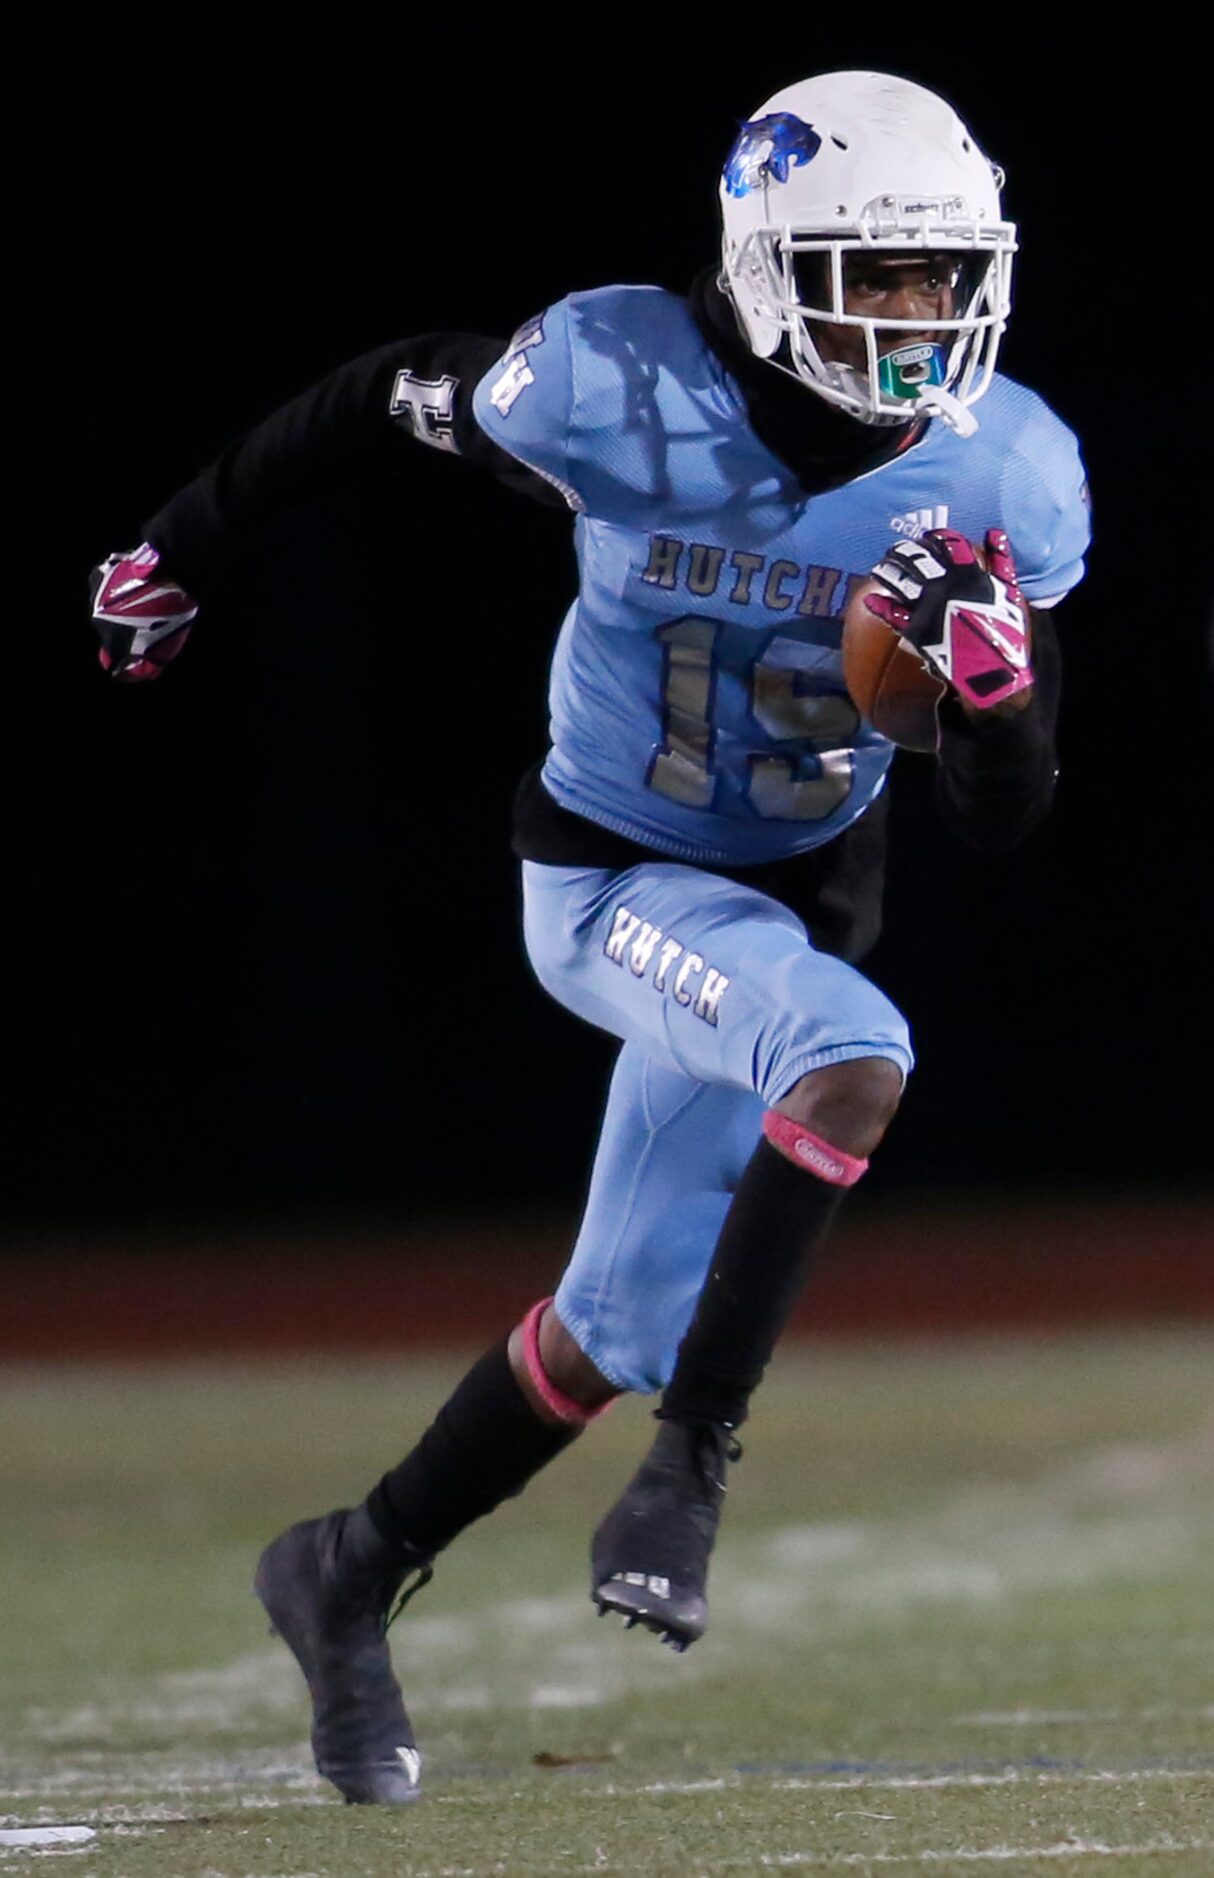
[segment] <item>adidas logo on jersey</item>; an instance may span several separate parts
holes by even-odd
[[[890,526],[895,533],[914,539],[920,538],[926,531],[947,526],[949,514],[948,504],[942,504],[909,512],[891,518]]]

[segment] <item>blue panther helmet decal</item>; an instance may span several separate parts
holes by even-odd
[[[802,166],[810,162],[820,149],[822,139],[812,127],[793,113],[782,112],[749,121],[743,125],[724,169],[725,188],[730,196],[742,197],[769,179],[786,184],[792,166]]]

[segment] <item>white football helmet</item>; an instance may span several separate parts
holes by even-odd
[[[915,408],[941,417],[964,435],[978,428],[969,408],[988,388],[1009,310],[1015,227],[999,214],[1003,173],[990,164],[950,105],[923,87],[897,77],[862,71],[817,76],[779,91],[742,128],[722,175],[723,267],[720,284],[730,297],[753,353],[803,381],[827,401],[863,421],[876,424],[904,423]],[[875,252],[907,261],[925,253],[949,261],[953,318],[881,319],[844,310],[850,256]],[[820,342],[826,325],[861,330],[867,369],[824,357]],[[898,346],[898,339],[912,334],[923,343]]]

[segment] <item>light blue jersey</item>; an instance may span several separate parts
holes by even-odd
[[[1083,472],[1074,436],[1035,394],[999,375],[977,409],[979,433],[963,440],[935,419],[918,445],[844,487],[811,497],[751,429],[740,389],[702,336],[684,299],[652,287],[612,287],[567,298],[524,327],[475,392],[475,418],[493,441],[558,485],[575,511],[580,584],[556,645],[550,696],[552,748],[544,770],[544,786],[562,806],[636,841],[694,862],[733,865],[777,860],[829,840],[862,813],[883,787],[892,749],[852,706],[841,677],[841,621],[852,584],[865,577],[893,539],[946,524],[975,539],[995,525],[1009,531],[1024,594],[1035,606],[1052,606],[1080,580],[1089,531]]]
[[[753,431],[741,390],[702,336],[685,301],[656,288],[613,288],[569,298],[526,326],[474,393],[475,417],[492,440],[556,484],[575,511],[580,591],[561,628],[552,674],[547,790],[565,808],[660,852],[627,868],[525,865],[525,943],[540,982],[571,1011],[623,1040],[576,1249],[556,1295],[557,1316],[602,1373],[622,1388],[654,1390],[668,1381],[735,1185],[759,1138],[762,1114],[812,1071],[855,1058],[883,1057],[906,1075],[914,1059],[905,1019],[856,968],[815,949],[799,919],[775,898],[685,862],[731,867],[783,858],[832,839],[881,791],[893,750],[854,710],[841,678],[841,622],[850,592],[896,539],[946,524],[977,540],[992,526],[1008,530],[1026,597],[1051,606],[1080,579],[1089,534],[1082,468],[1073,436],[1032,392],[998,377],[979,406],[980,431],[963,441],[936,419],[905,453],[838,489],[812,497]]]

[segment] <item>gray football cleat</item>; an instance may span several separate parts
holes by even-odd
[[[411,1802],[419,1793],[421,1759],[392,1666],[386,1632],[402,1605],[432,1577],[429,1558],[386,1542],[363,1508],[337,1511],[291,1526],[264,1550],[257,1568],[253,1589],[271,1618],[272,1633],[281,1637],[297,1660],[307,1682],[313,1706],[312,1746],[317,1768],[350,1803],[396,1805]],[[403,1582],[414,1571],[421,1575],[392,1606]]]
[[[648,1455],[624,1492],[597,1529],[592,1544],[592,1596],[601,1616],[612,1610],[622,1615],[628,1628],[639,1622],[680,1653],[705,1632],[708,1615],[706,1592],[708,1569],[726,1487],[726,1465],[739,1458],[742,1450],[728,1427],[663,1420]]]

